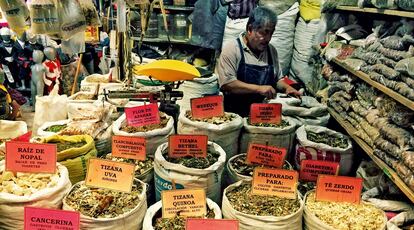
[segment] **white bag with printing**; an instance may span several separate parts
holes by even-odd
[[[223,195],[222,210],[224,219],[235,219],[239,221],[239,230],[253,230],[251,229],[269,230],[302,229],[302,215],[304,206],[304,202],[302,200],[298,194],[298,197],[301,207],[295,213],[285,216],[280,217],[272,216],[259,216],[248,214],[243,213],[238,211],[233,208],[226,195],[226,193],[235,189],[243,184],[251,183],[251,180],[241,180],[227,187],[224,191]]]
[[[117,229],[128,230],[132,230],[141,229],[144,217],[147,210],[146,188],[146,184],[138,179],[134,179],[134,183],[138,183],[142,185],[143,188],[139,197],[140,200],[136,207],[131,210],[116,217],[112,218],[95,218],[87,216],[80,214],[80,229],[85,230],[97,230],[95,229],[104,230],[112,230]],[[62,210],[77,211],[67,204],[66,197],[64,197]],[[74,185],[80,184],[84,184],[84,180]]]
[[[62,206],[62,201],[65,195],[70,191],[71,185],[68,172],[65,166],[57,163],[57,169],[59,173],[59,180],[55,186],[42,189],[28,196],[20,196],[4,192],[0,192],[0,228],[3,230],[9,230],[24,229],[24,207],[27,206],[54,209],[60,209]],[[0,171],[4,172],[5,166],[5,161],[0,161]]]
[[[174,121],[172,117],[167,115],[168,122],[165,128],[152,130],[147,132],[143,132],[129,133],[121,130],[121,127],[124,122],[126,122],[126,114],[122,114],[113,124],[113,128],[112,130],[114,135],[126,136],[130,136],[145,137],[146,141],[146,152],[148,156],[154,156],[155,152],[159,146],[163,143],[167,142],[170,135],[174,134]]]
[[[144,219],[143,226],[142,230],[155,230],[153,223],[155,223],[154,217],[159,215],[156,214],[162,214],[162,201],[159,201],[154,204],[148,208],[147,212]],[[213,201],[211,199],[207,198],[206,200],[208,209],[212,210],[215,214],[215,218],[213,219],[222,219],[222,213],[219,206]]]
[[[215,152],[221,154],[216,162],[207,168],[203,169],[189,168],[180,164],[177,164],[169,162],[161,155],[168,150],[168,143],[165,143],[159,146],[155,154],[154,168],[154,172],[156,199],[157,201],[161,199],[161,192],[164,190],[172,190],[175,183],[175,189],[184,189],[203,188],[206,192],[206,196],[217,203],[221,200],[221,193],[222,175],[224,168],[226,158],[226,154],[222,148],[217,144],[209,141],[208,146],[209,151]]]

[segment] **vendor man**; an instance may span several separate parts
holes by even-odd
[[[276,49],[269,43],[272,37],[277,21],[277,15],[270,10],[264,7],[257,7],[250,15],[246,27],[246,31],[241,34],[237,39],[226,44],[224,46],[217,65],[217,72],[219,76],[219,81],[220,87],[224,94],[224,101],[225,111],[236,113],[244,117],[249,115],[250,105],[253,103],[262,103],[265,98],[270,99],[274,98],[276,94],[276,89],[295,96],[300,96],[301,94],[282,80],[283,77]]]

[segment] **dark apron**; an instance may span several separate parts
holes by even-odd
[[[262,66],[247,64],[245,62],[244,53],[242,45],[239,37],[237,40],[241,54],[241,60],[238,67],[237,73],[237,79],[243,82],[251,84],[262,85],[269,85],[275,87],[276,83],[274,76],[274,72],[273,63],[269,47],[268,49],[268,66]],[[228,92],[224,92],[224,107],[226,112],[231,112],[236,113],[243,117],[249,116],[250,106],[253,103],[262,103],[265,98],[266,97],[259,94],[233,94]]]

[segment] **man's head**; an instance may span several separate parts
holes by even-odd
[[[277,21],[277,15],[273,12],[267,8],[259,6],[250,14],[246,27],[246,36],[249,48],[254,52],[260,52],[264,51],[267,47],[272,37],[273,32],[274,32]]]

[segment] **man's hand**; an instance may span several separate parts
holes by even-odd
[[[296,97],[299,98],[302,96],[302,93],[298,91],[292,87],[290,86],[289,85],[286,89],[285,93],[288,95],[291,95]]]
[[[257,90],[260,95],[261,93],[261,95],[266,97],[267,99],[271,99],[275,98],[276,94],[276,90],[271,86],[267,85],[258,85],[258,90]]]

